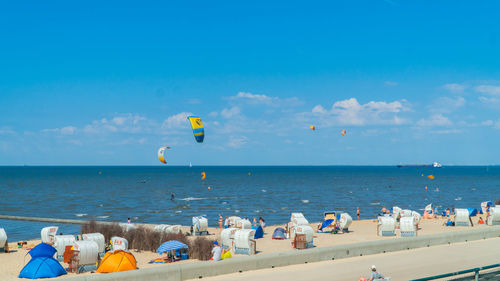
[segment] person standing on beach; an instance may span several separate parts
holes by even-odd
[[[261,217],[259,217],[259,223],[260,225],[264,230],[265,226],[265,222],[263,218]]]
[[[131,219],[129,218],[128,217],[127,223],[130,224],[131,223]]]
[[[224,228],[228,228],[229,226],[229,219],[227,215],[224,222]]]
[[[357,212],[356,210],[357,217],[358,222],[360,219],[360,211],[359,207],[357,207]]]
[[[218,219],[219,225],[219,229],[222,229],[223,227],[223,218],[221,214],[219,214],[219,221]]]

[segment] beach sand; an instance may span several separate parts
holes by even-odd
[[[399,233],[394,237],[381,237],[376,235],[377,224],[376,220],[363,220],[361,221],[354,221],[349,229],[349,233],[340,234],[318,233],[314,233],[314,246],[321,247],[387,239],[401,239],[403,242],[405,238],[400,238]],[[10,253],[0,253],[0,272],[1,280],[18,280],[17,277],[22,268],[30,259],[27,249],[17,249],[17,242],[11,242],[8,247],[13,251]],[[293,250],[291,244],[291,240],[272,240],[272,235],[275,228],[285,226],[283,225],[278,225],[274,226],[269,226],[265,228],[264,238],[257,240],[257,254],[265,253],[282,252]],[[420,224],[420,229],[418,235],[423,235],[488,227],[484,225],[476,225],[473,227],[447,227],[443,226],[444,219],[433,219],[429,220],[422,220]],[[162,266],[170,266],[167,264],[147,264],[151,260],[160,257],[159,254],[147,251],[137,252],[133,249],[132,251],[138,263],[138,268],[144,268]],[[219,240],[221,229],[209,228],[211,235],[203,237]],[[35,245],[41,241],[35,240],[27,243]],[[195,262],[198,260],[188,260],[175,263]],[[318,223],[312,223],[311,228],[316,229]],[[183,227],[183,231],[187,233],[188,227]],[[75,274],[70,273],[64,276],[74,276]],[[62,265],[67,268],[67,263]],[[477,222],[476,217],[473,222]],[[234,258],[239,257],[236,254]]]

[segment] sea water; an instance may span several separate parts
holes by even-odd
[[[126,222],[128,217],[134,222],[190,225],[192,216],[206,215],[210,226],[217,226],[218,215],[264,218],[267,224],[283,224],[288,221],[291,212],[302,212],[310,222],[322,220],[323,212],[333,210],[347,212],[355,219],[356,207],[360,208],[362,219],[375,218],[383,206],[388,207],[397,206],[422,212],[424,207],[430,203],[437,204],[440,209],[470,207],[479,209],[481,202],[500,199],[500,166],[488,166],[427,168],[401,168],[385,166],[249,166],[177,167],[173,166],[134,167],[0,167],[0,214],[7,215],[46,217],[68,219],[96,220]],[[10,241],[40,237],[40,228],[50,225],[57,225],[64,234],[78,233],[80,226],[20,221],[0,220],[0,226],[6,229]],[[201,172],[206,172],[206,180],[201,179]],[[427,175],[434,175],[435,179],[429,179]]]

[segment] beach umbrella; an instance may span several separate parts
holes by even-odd
[[[176,240],[171,240],[164,243],[157,249],[157,253],[161,254],[169,251],[173,251],[183,249],[188,249],[188,246],[185,244]]]
[[[320,229],[322,229],[331,225],[334,221],[334,219],[329,219],[325,220],[322,224]]]
[[[476,210],[478,209],[472,208],[467,208],[468,212],[469,212],[469,216],[472,217],[476,216],[478,211]]]

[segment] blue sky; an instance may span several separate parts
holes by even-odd
[[[385,1],[331,1],[319,2],[285,1],[236,3],[232,1],[116,2],[20,2],[4,3],[0,12],[0,165],[160,165],[155,153],[161,145],[170,145],[167,160],[170,165],[273,165],[391,165],[401,163],[429,163],[436,161],[452,165],[499,164],[500,146],[500,21],[497,16],[500,5],[494,1]],[[196,144],[186,119],[187,114],[199,115],[204,119],[206,136],[203,144]],[[339,135],[342,128],[347,130],[347,136]],[[309,125],[316,125],[316,131],[309,130]]]

